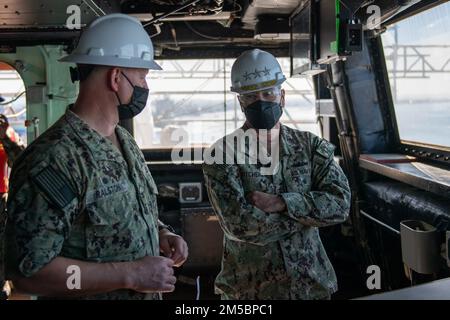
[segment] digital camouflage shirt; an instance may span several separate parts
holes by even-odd
[[[274,175],[261,175],[260,164],[205,164],[203,168],[210,200],[218,217],[225,234],[222,269],[216,280],[216,292],[226,299],[325,299],[338,289],[335,273],[322,244],[317,227],[341,223],[347,219],[350,206],[350,192],[348,182],[342,170],[334,160],[334,145],[308,132],[303,132],[281,125],[280,136],[279,168]],[[246,199],[246,195],[254,190],[279,195],[285,200],[287,211],[278,213],[267,213],[250,204]],[[223,144],[222,138],[215,146]]]
[[[109,141],[92,129],[69,109],[57,122],[27,148],[15,162],[11,176],[10,194],[8,201],[7,244],[7,271],[12,272],[19,272],[27,277],[33,275],[57,256],[94,262],[107,262],[132,261],[148,255],[153,256],[159,255],[157,206],[156,201],[157,188],[147,167],[143,156],[131,135],[124,129],[118,126],[116,132],[122,148],[123,154]],[[112,292],[84,297],[88,299],[145,299],[158,298],[157,294],[144,294],[128,290],[120,290]]]

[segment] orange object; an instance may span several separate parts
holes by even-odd
[[[0,62],[0,70],[2,71],[7,70],[7,71],[11,70],[15,70],[12,66],[6,63],[2,62]]]

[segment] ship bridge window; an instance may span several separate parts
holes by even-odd
[[[7,133],[10,138],[16,141],[21,140],[25,145],[27,142],[27,131],[25,126],[26,116],[26,102],[25,85],[20,75],[13,67],[6,63],[0,61],[0,114],[5,115],[10,125],[10,129],[8,129]]]
[[[390,26],[382,37],[393,100],[394,104],[400,139],[405,143],[432,145],[443,147],[450,147],[450,3],[445,3]]]
[[[150,92],[147,106],[141,114],[134,118],[134,136],[141,149],[169,149],[175,147],[207,147],[225,135],[230,133],[244,124],[244,116],[240,108],[236,95],[230,91],[230,72],[234,59],[203,59],[199,60],[162,60],[158,61],[164,70],[150,72],[147,79]],[[307,78],[288,78],[282,86],[286,92],[286,105],[282,118],[283,123],[294,128],[319,134],[312,81]],[[278,58],[285,75],[289,77],[289,58]]]

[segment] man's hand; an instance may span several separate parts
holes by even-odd
[[[19,272],[12,272],[8,275],[14,283],[15,290],[28,294],[40,296],[59,297],[84,297],[89,295],[100,294],[117,290],[126,289],[144,293],[169,292],[174,291],[175,287],[176,279],[173,268],[173,261],[167,258],[158,256],[146,256],[138,260],[122,262],[105,262],[101,263],[78,260],[58,256],[30,277],[25,277]],[[80,269],[80,289],[69,289],[67,284],[71,276],[67,273],[68,268],[72,266],[78,266]]]
[[[9,126],[9,124],[8,120],[6,116],[2,114],[0,114],[0,139],[4,139],[6,137],[6,133]]]
[[[286,210],[286,205],[282,197],[279,196],[258,191],[252,191],[247,196],[247,200],[254,206],[267,213],[281,212]]]
[[[127,273],[127,288],[140,292],[146,293],[153,292],[171,292],[175,290],[176,277],[174,276],[173,265],[174,265],[173,260],[164,257],[154,256],[146,256],[144,258],[134,261]]]
[[[175,267],[179,267],[186,261],[188,254],[188,248],[186,243],[182,237],[173,233],[166,229],[160,230],[159,237],[160,249],[164,256],[173,260]]]

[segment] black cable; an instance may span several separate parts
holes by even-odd
[[[373,0],[369,0],[365,1],[354,11],[347,6],[343,0],[340,0],[339,2],[350,11],[352,19],[353,19],[356,13],[362,8],[374,2]]]
[[[229,13],[231,14],[234,14],[242,11],[242,6],[238,3],[235,1],[234,0],[233,7],[233,11]],[[240,7],[238,8],[240,9],[236,9],[236,6]]]
[[[153,24],[160,20],[173,14],[181,10],[194,5],[201,0],[194,0],[187,3],[170,12],[168,12],[156,17],[151,20],[147,22],[143,25],[144,28],[151,24]]]
[[[0,103],[0,106],[8,105],[9,104],[16,101],[17,100],[24,94],[27,92],[25,91],[22,92],[11,100],[9,101],[4,102]]]
[[[206,38],[204,39],[215,40],[220,40],[225,39],[221,37],[217,37],[206,35],[201,33],[195,29],[186,21],[184,21],[184,22],[189,29],[196,34],[201,37]]]

